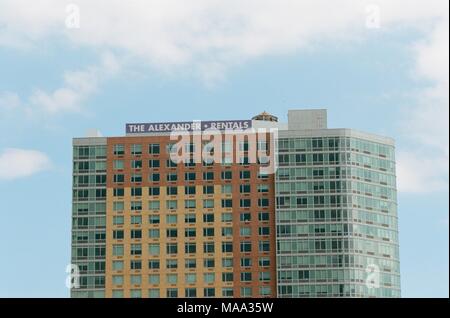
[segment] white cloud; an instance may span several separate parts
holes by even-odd
[[[79,0],[73,2],[80,7],[80,28],[74,29],[66,28],[64,22],[67,14],[65,10],[66,3],[56,0],[49,0],[32,2],[25,0],[2,0],[3,7],[0,11],[0,24],[7,26],[0,30],[0,38],[13,36],[29,46],[37,45],[38,41],[49,36],[66,36],[73,44],[95,48],[115,48],[148,62],[153,67],[165,70],[175,67],[195,65],[194,71],[204,73],[207,78],[215,78],[221,75],[211,76],[215,72],[222,72],[230,66],[248,59],[266,55],[291,53],[300,48],[311,45],[322,40],[349,38],[365,31],[366,6],[373,3],[379,5],[381,16],[381,27],[387,29],[391,24],[406,23],[418,27],[417,22],[443,16],[448,8],[448,2],[440,0],[410,0],[407,5],[403,0],[381,0],[377,1],[345,0],[338,1],[320,0],[309,1],[287,0],[195,0],[191,1],[173,0],[137,0],[125,3],[119,0]]]
[[[28,105],[28,112],[43,111],[47,113],[53,114],[66,111],[80,111],[81,103],[92,94],[97,91],[98,87],[101,82],[117,73],[121,67],[114,55],[108,53],[103,55],[100,65],[96,66],[92,66],[80,71],[67,72],[64,77],[64,85],[60,88],[56,89],[49,93],[37,88],[30,97]]]
[[[6,148],[0,154],[0,180],[10,180],[30,176],[44,170],[48,169],[50,166],[50,161],[46,154],[35,150],[20,149],[12,148]]]
[[[405,192],[416,192],[443,191],[448,192],[449,166],[449,43],[449,22],[448,17],[441,20],[435,25],[430,38],[415,45],[415,51],[417,63],[415,73],[418,79],[429,81],[428,88],[417,92],[417,104],[404,111],[405,115],[401,122],[403,132],[409,141],[408,148],[402,146],[398,161],[398,169],[399,190]]]
[[[410,137],[408,148],[399,145],[399,182],[401,191],[421,191],[411,182],[420,182],[423,188],[443,189],[448,177],[440,175],[435,171],[445,171],[443,165],[448,162],[448,22],[449,2],[444,0],[342,0],[338,1],[320,0],[309,1],[289,0],[137,0],[126,2],[119,0],[78,0],[73,2],[80,7],[80,28],[72,29],[65,27],[67,2],[57,0],[29,1],[25,0],[0,0],[0,46],[34,48],[38,49],[44,40],[55,37],[67,40],[76,47],[89,48],[100,52],[109,51],[120,52],[119,60],[125,57],[163,72],[187,71],[201,78],[206,84],[214,83],[224,78],[228,69],[233,66],[262,56],[291,54],[303,49],[313,48],[318,43],[326,41],[345,41],[349,46],[354,39],[362,38],[366,34],[367,5],[378,5],[380,14],[380,32],[387,32],[396,27],[421,31],[423,38],[419,43],[412,43],[412,53],[417,62],[414,76],[419,80],[427,80],[428,88],[417,92],[409,92],[417,95],[417,104],[403,111],[404,116],[400,121],[402,128]],[[104,61],[101,66],[66,74],[63,85],[49,93],[37,88],[28,101],[32,109],[39,109],[49,113],[58,113],[62,111],[79,111],[83,101],[98,89],[101,82],[107,78],[105,70],[109,64]],[[430,163],[429,157],[436,161]]]
[[[15,93],[9,92],[0,92],[0,111],[8,111],[16,109],[20,107],[21,105],[20,97]]]

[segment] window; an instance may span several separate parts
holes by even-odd
[[[240,221],[243,222],[247,222],[251,221],[251,214],[249,213],[240,213]]]
[[[268,207],[269,205],[269,199],[267,198],[259,198],[258,201],[258,206],[261,207]]]
[[[166,218],[166,223],[169,224],[176,224],[177,222],[177,215],[167,215]]]
[[[131,182],[142,182],[142,174],[138,173],[136,174],[131,175]]]
[[[130,249],[130,254],[133,255],[142,255],[142,249],[141,244],[131,244]]]
[[[166,261],[166,268],[169,269],[177,269],[178,267],[178,263],[177,259],[170,259]]]
[[[124,217],[122,216],[113,216],[113,224],[116,225],[123,225],[124,223]]]
[[[189,228],[185,229],[185,237],[196,237],[196,229],[194,228]]]
[[[259,261],[259,266],[262,267],[269,267],[270,265],[270,258],[268,257],[260,257],[258,263]]]
[[[251,206],[251,200],[249,199],[240,199],[240,207],[247,208]]]
[[[142,268],[142,264],[140,260],[131,260],[130,263],[130,269],[133,270],[140,270]]]
[[[169,158],[166,162],[167,169],[168,168],[173,168],[177,167],[177,163],[175,162],[170,159]]]
[[[222,252],[225,253],[232,253],[233,251],[233,246],[231,242],[222,242]]]
[[[168,288],[166,292],[167,299],[168,298],[178,298],[178,289],[174,288]]]
[[[240,171],[240,179],[242,180],[246,179],[250,179],[250,175],[251,177],[250,171],[246,170],[242,170],[244,171]]]
[[[148,293],[149,298],[160,298],[160,290],[158,289],[150,289],[149,288]]]
[[[214,180],[214,172],[204,172],[203,175],[203,180],[208,181]]]
[[[263,193],[268,193],[269,191],[269,185],[265,184],[259,184],[258,187],[258,192]]]
[[[185,262],[185,268],[188,269],[192,269],[196,268],[196,259],[186,259]]]
[[[240,251],[246,253],[251,252],[252,249],[251,242],[245,241],[240,243]]]
[[[222,288],[222,297],[233,297],[233,288]]]
[[[188,181],[192,181],[196,180],[196,173],[194,172],[187,172],[189,173],[185,173],[185,180]]]
[[[176,186],[174,187],[167,187],[166,190],[167,195],[177,195],[178,191],[177,192],[177,188]]]
[[[232,178],[232,171],[223,171],[222,170],[221,175],[222,180],[231,180]]]
[[[205,242],[204,241],[203,246],[204,253],[214,253],[215,248],[214,243],[215,242]]]
[[[131,289],[130,292],[130,298],[140,298],[142,297],[141,290],[139,289]]]
[[[270,233],[270,228],[268,227],[259,227],[259,235],[262,236],[269,235]]]
[[[248,282],[252,281],[252,273],[250,272],[241,272],[240,278],[241,280],[241,282]]]
[[[210,199],[207,199],[203,200],[203,208],[214,208],[214,200]]]
[[[270,273],[271,272],[260,272],[259,275],[259,280],[262,281],[270,281],[271,278]]]
[[[114,245],[113,246],[113,256],[123,256],[124,254],[124,246],[121,244],[116,244]]]
[[[152,182],[159,182],[160,180],[160,174],[158,173],[150,173],[149,176],[149,181]]]
[[[130,283],[134,285],[140,285],[142,281],[142,279],[141,275],[130,275]]]
[[[193,298],[197,296],[196,289],[197,288],[185,288],[185,297],[188,298]]]
[[[185,223],[196,223],[196,215],[194,214],[186,214],[185,217]]]
[[[167,283],[170,284],[177,284],[178,279],[178,275],[176,274],[167,274],[166,279],[167,277]]]
[[[155,159],[151,159],[150,161],[149,159],[149,168],[159,168],[160,166],[160,160]]]
[[[121,275],[113,275],[112,279],[113,281],[113,285],[123,285],[123,276]]]
[[[214,268],[215,266],[215,260],[212,258],[207,258],[209,259],[204,259],[204,267],[207,268]]]
[[[261,221],[269,221],[269,213],[267,212],[259,212],[258,215],[258,220]]]
[[[230,199],[223,199],[222,198],[221,203],[222,208],[231,208],[232,206],[232,200]]]
[[[124,145],[122,144],[115,144],[113,147],[113,151],[114,155],[124,155],[125,151],[124,150]]]
[[[166,208],[170,210],[174,210],[177,209],[177,200],[167,200],[166,203]]]
[[[142,145],[138,144],[132,144],[131,147],[131,154],[134,155],[141,155],[142,153]]]
[[[240,187],[240,193],[249,193],[251,192],[251,188],[250,184],[241,184]]]
[[[124,296],[123,290],[113,290],[112,293],[112,298],[123,298]]]
[[[232,236],[232,227],[223,227],[222,230],[222,235],[223,237]]]
[[[149,154],[152,154],[157,155],[155,154],[160,154],[160,145],[158,144],[149,144]]]
[[[185,275],[185,283],[189,284],[193,284],[196,283],[197,277],[198,276],[194,273],[188,273],[186,274]]]
[[[185,200],[185,208],[188,209],[192,209],[196,207],[196,201],[194,200]]]
[[[250,287],[241,287],[240,292],[241,293],[241,297],[252,297],[252,288]]]
[[[222,213],[221,216],[221,221],[224,222],[232,222],[232,213],[231,213],[225,212],[227,213]]]
[[[124,169],[124,161],[122,160],[114,160],[113,165],[113,166],[115,170],[119,170]]]
[[[206,223],[210,223],[214,222],[214,214],[212,213],[205,213],[207,214],[203,214],[203,222]]]
[[[122,212],[124,209],[124,202],[120,201],[121,202],[114,202],[113,205],[113,210],[116,212]]]
[[[239,160],[239,164],[242,165],[248,165],[249,163],[249,157],[247,156],[242,156],[244,157],[240,157]]]
[[[177,252],[178,254],[177,243],[167,243],[166,248],[166,253],[169,254],[177,254]]]
[[[204,297],[215,297],[215,289],[213,288],[204,288]]]
[[[149,250],[149,255],[154,256],[158,256],[160,253],[160,245],[156,243],[153,243],[148,245],[149,249],[148,252]]]
[[[149,269],[159,269],[160,267],[160,261],[158,260],[150,260],[148,263]]]
[[[113,196],[118,197],[124,196],[124,189],[122,188],[114,188],[113,191]]]
[[[149,195],[152,196],[156,196],[160,195],[160,187],[149,187]]]
[[[177,181],[178,177],[177,179],[178,175],[175,173],[169,173],[166,175],[167,181],[172,182]]]
[[[158,215],[150,215],[149,218],[149,223],[152,224],[159,224],[160,222],[160,216]]]
[[[177,229],[167,229],[166,232],[166,237],[169,238],[175,238],[177,237],[177,233],[178,233]]]
[[[141,239],[142,237],[142,230],[138,230],[132,229],[130,233],[131,240],[132,239]]]
[[[214,194],[214,186],[203,186],[203,194]]]
[[[185,195],[195,195],[196,191],[196,187],[194,186],[185,186]]]
[[[233,259],[231,258],[223,258],[222,261],[222,267],[227,268],[229,268],[233,267]]]
[[[142,188],[140,187],[131,187],[131,196],[142,196]]]
[[[149,210],[153,210],[153,211],[161,209],[160,208],[160,201],[154,200],[148,202]]]
[[[113,182],[116,183],[123,183],[124,181],[124,174],[114,174],[113,178]]]
[[[204,228],[203,231],[203,236],[206,237],[210,237],[214,236],[214,228]]]
[[[114,230],[113,233],[113,239],[123,239],[124,237],[124,231],[122,230]]]
[[[131,163],[131,168],[134,169],[141,169],[142,167],[142,160],[132,160]]]
[[[231,194],[232,192],[232,185],[222,185],[221,188],[221,192],[224,194]]]
[[[225,272],[227,273],[222,273],[222,281],[225,282],[232,282],[233,280],[233,276],[234,276],[232,272]]]
[[[160,230],[158,229],[150,229],[149,232],[149,238],[151,238],[155,239],[160,237]]]
[[[124,266],[124,265],[123,261],[113,261],[113,270],[118,271],[123,270]]]
[[[141,211],[142,209],[142,202],[140,201],[132,201],[131,204],[131,210],[134,211]]]
[[[240,236],[251,236],[251,228],[249,227],[241,227],[240,230]]]
[[[196,253],[196,243],[185,243],[185,253],[187,254],[191,254]]]
[[[241,267],[251,267],[252,265],[252,259],[250,258],[241,258],[240,263]]]
[[[262,252],[269,252],[270,250],[270,242],[268,241],[259,241],[259,251]]]
[[[271,290],[270,286],[262,286],[259,288],[260,296],[271,296]]]

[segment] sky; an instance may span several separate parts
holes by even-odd
[[[449,297],[449,210],[448,206],[449,126],[449,3],[445,0],[341,0],[337,1],[315,0],[227,0],[158,1],[80,0],[69,2],[61,0],[0,0],[0,252],[0,297],[68,297],[66,266],[70,263],[72,137],[83,137],[88,129],[96,128],[105,136],[124,136],[125,122],[154,122],[194,120],[248,119],[265,110],[286,121],[288,109],[327,108],[329,128],[352,128],[396,138],[402,297]]]

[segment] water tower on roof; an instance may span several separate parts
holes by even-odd
[[[268,121],[273,122],[278,122],[278,117],[274,116],[270,114],[265,111],[263,111],[263,112],[253,117],[252,120]]]

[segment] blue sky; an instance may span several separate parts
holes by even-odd
[[[80,28],[67,28],[67,17],[74,12],[51,0],[42,1],[41,6],[18,1],[0,0],[0,214],[0,249],[4,256],[0,265],[0,297],[67,297],[65,268],[70,261],[71,167],[71,138],[84,135],[88,128],[97,128],[106,136],[123,135],[126,122],[153,122],[198,119],[247,119],[265,109],[286,121],[287,109],[327,108],[329,128],[348,127],[394,137],[397,143],[402,294],[406,297],[448,297],[448,241],[448,2],[431,0],[425,8],[422,1],[411,1],[409,10],[404,10],[401,1],[371,1],[378,5],[379,27],[368,27],[367,18],[374,12],[350,0],[324,10],[325,2],[260,1],[260,6],[250,0],[243,5],[201,1],[191,6],[184,4],[173,10],[157,1],[141,2],[134,9],[115,3],[107,7],[103,1],[78,1]],[[152,12],[147,17],[138,9],[147,8]]]

